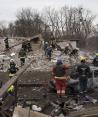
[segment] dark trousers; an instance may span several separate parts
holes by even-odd
[[[25,63],[25,58],[20,58],[21,64],[22,67]]]
[[[80,88],[81,93],[82,92],[87,91],[87,83],[88,79],[86,78],[79,78]]]
[[[51,53],[47,53],[48,59],[51,60]]]

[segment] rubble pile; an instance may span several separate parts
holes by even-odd
[[[53,64],[54,66],[56,62],[59,57],[64,61],[62,62],[69,64],[70,63],[69,58],[69,56],[65,56],[65,55],[60,56],[61,52],[56,50],[54,50],[52,56],[52,60],[50,61],[46,58],[48,57],[45,57],[43,50],[38,50],[40,51],[37,51],[31,55],[28,56],[27,61],[31,60],[29,59],[34,59],[35,61],[35,62],[31,64],[32,65],[28,68],[28,72],[30,70],[37,71],[35,70],[42,71],[51,71],[51,69],[53,66]]]

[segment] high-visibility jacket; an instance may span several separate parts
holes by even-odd
[[[14,86],[12,85],[8,88],[8,92],[13,92],[14,90]]]

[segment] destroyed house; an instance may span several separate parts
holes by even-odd
[[[73,35],[67,35],[65,36],[64,36],[62,40],[60,39],[58,39],[58,42],[70,42],[70,44],[71,44],[73,48],[77,48],[78,47],[79,49],[80,45],[80,40],[77,36]]]

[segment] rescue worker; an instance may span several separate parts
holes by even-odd
[[[67,84],[66,85],[67,81],[68,77],[67,78],[66,71],[69,67],[70,66],[64,65],[63,64],[62,60],[58,59],[56,64],[53,68],[53,72],[55,83],[56,81],[56,88],[58,97],[60,97],[64,95],[65,95]]]
[[[77,48],[76,48],[72,50],[70,54],[70,56],[75,56],[73,57],[78,56],[78,53],[79,49]]]
[[[16,66],[16,64],[12,58],[10,61],[10,68],[13,64],[13,66]]]
[[[8,89],[7,91],[8,95],[12,95],[13,97],[14,93],[14,86],[12,84]]]
[[[19,53],[20,63],[21,61],[21,66],[23,66],[25,64],[26,52],[23,48],[22,48]]]
[[[44,45],[44,51],[46,56],[47,56],[47,52],[48,42],[45,42]]]
[[[27,41],[27,50],[28,52],[32,51],[32,49],[30,41]]]
[[[83,94],[85,94],[87,91],[87,86],[88,78],[90,74],[90,68],[86,63],[86,58],[85,57],[81,57],[80,60],[81,61],[80,65],[77,66],[77,70],[79,77],[80,93]]]
[[[25,40],[22,44],[22,49],[23,47],[24,51],[27,51],[27,42]]]
[[[98,67],[98,53],[96,53],[96,56],[93,60],[93,65],[96,67]]]
[[[68,43],[65,48],[63,53],[68,54],[70,52],[69,45]]]
[[[5,49],[8,50],[9,49],[9,45],[8,38],[7,36],[4,41],[5,43]]]
[[[47,56],[50,61],[51,61],[52,51],[52,47],[50,46],[48,46],[46,50],[47,52]]]
[[[15,75],[18,70],[18,68],[17,68],[15,63],[13,59],[11,59],[10,62],[10,68],[8,69],[9,73],[9,77],[11,78]]]

